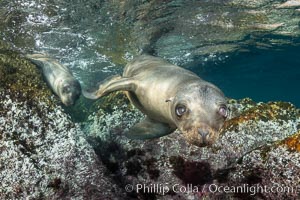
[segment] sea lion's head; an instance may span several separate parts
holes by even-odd
[[[69,106],[74,105],[76,101],[79,97],[81,93],[81,88],[80,84],[77,80],[73,79],[64,79],[58,88],[58,93],[62,102],[65,106]]]
[[[178,91],[176,95],[172,101],[171,112],[176,125],[183,134],[187,141],[192,144],[199,146],[204,146],[211,145],[217,139],[219,135],[219,131],[223,125],[225,120],[228,116],[229,112],[226,101],[226,99],[222,91],[212,84],[207,82],[202,82],[200,83],[194,83],[190,85],[185,86]]]

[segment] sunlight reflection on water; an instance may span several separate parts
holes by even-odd
[[[4,17],[5,27],[0,28],[1,37],[26,53],[34,51],[44,52],[58,59],[62,64],[67,65],[81,82],[88,85],[100,81],[110,75],[122,72],[122,68],[133,56],[126,39],[127,34],[124,26],[114,19],[111,8],[98,8],[96,2],[88,1],[83,6],[81,1],[68,1],[54,0],[50,2],[46,0],[37,1],[23,0],[0,2],[0,16]],[[290,101],[300,106],[300,99],[298,91],[300,73],[299,68],[300,63],[299,58],[300,48],[286,48],[280,53],[273,51],[259,51],[255,54],[242,54],[236,55],[232,54],[222,55],[212,53],[195,59],[189,51],[193,44],[189,43],[184,35],[165,35],[158,42],[157,47],[170,55],[166,59],[175,64],[182,64],[207,80],[211,81],[220,87],[229,97],[238,98],[250,97],[257,101],[279,100]],[[179,44],[186,50],[182,57],[177,56],[176,49],[170,49],[168,44]],[[205,18],[197,16],[199,21],[204,20]]]

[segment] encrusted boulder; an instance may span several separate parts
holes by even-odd
[[[299,188],[300,178],[300,130],[298,132],[281,141],[272,143],[272,144],[263,146],[253,150],[242,157],[238,165],[236,165],[236,169],[229,174],[228,179],[232,188],[237,188],[237,186],[248,186],[248,191],[236,193],[236,196],[243,198],[252,197],[252,198],[275,199],[299,199],[299,195],[300,187]]]
[[[280,102],[256,103],[249,99],[238,100],[230,100],[231,118],[225,124],[220,139],[210,147],[201,148],[189,145],[178,131],[166,136],[156,139],[143,141],[127,139],[124,135],[124,131],[143,118],[142,113],[125,103],[121,106],[115,107],[111,113],[100,110],[89,117],[84,130],[99,157],[127,192],[128,197],[144,199],[194,199],[271,198],[277,196],[287,199],[299,198],[299,193],[296,192],[300,174],[299,155],[299,134],[300,114],[298,109],[290,103]],[[278,186],[293,189],[291,193],[284,193]],[[258,189],[253,192],[253,187],[268,187],[267,193]],[[269,193],[272,187],[279,190],[275,193]],[[238,190],[237,187],[244,187],[244,190]]]
[[[80,129],[79,125],[73,123],[68,115],[64,111],[43,80],[41,74],[37,68],[28,61],[16,53],[7,49],[1,42],[0,55],[0,172],[0,199],[120,199],[122,195],[121,191],[106,174],[106,169],[96,155],[93,149],[84,138],[83,133]]]

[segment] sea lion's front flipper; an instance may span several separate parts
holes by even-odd
[[[127,91],[133,91],[135,88],[135,82],[133,78],[127,78],[116,75],[114,76],[109,77],[103,81],[99,84],[98,90],[90,92],[85,90],[82,91],[83,96],[90,99],[97,99],[110,93],[116,91],[120,90]]]
[[[128,138],[133,139],[147,139],[156,138],[172,133],[173,130],[174,132],[174,129],[170,128],[169,125],[159,122],[153,120],[147,117],[142,121],[140,122],[135,125],[125,134]]]

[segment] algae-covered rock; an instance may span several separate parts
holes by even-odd
[[[299,152],[300,142],[299,137],[300,131],[279,142],[274,143],[270,145],[266,145],[254,150],[243,157],[238,165],[236,165],[236,169],[229,174],[230,185],[235,186],[242,185],[246,185],[253,190],[244,193],[236,194],[237,196],[247,198],[245,197],[272,199],[298,199],[300,196],[299,192],[300,188],[299,184],[300,180],[300,150]]]
[[[102,163],[98,159],[94,151],[84,138],[83,134],[78,124],[74,124],[69,117],[64,111],[45,83],[38,69],[28,61],[15,52],[8,50],[8,47],[1,43],[0,52],[0,156],[0,199],[106,199],[121,198],[121,192],[109,177],[105,176],[106,170]]]
[[[1,41],[0,44],[0,90],[6,93],[11,94],[18,97],[15,98],[20,98],[24,97],[23,101],[24,100],[29,101],[36,101],[37,97],[50,106],[55,101],[52,97],[51,92],[47,87],[44,81],[43,81],[41,73],[38,71],[37,67],[32,64],[27,60],[21,57],[19,53],[9,50],[7,45]]]
[[[113,112],[109,113],[101,111],[90,116],[89,121],[85,127],[85,132],[98,155],[111,172],[120,183],[121,187],[127,188],[127,196],[142,199],[226,199],[263,198],[273,198],[277,196],[287,199],[299,198],[299,193],[266,193],[257,189],[254,194],[253,187],[264,186],[269,188],[279,186],[289,187],[294,185],[294,192],[299,182],[300,165],[298,157],[300,156],[298,139],[300,134],[292,135],[299,131],[300,117],[299,109],[289,103],[281,102],[256,103],[249,99],[230,100],[231,118],[226,122],[219,140],[210,147],[201,148],[187,144],[182,135],[177,131],[169,135],[156,139],[143,141],[127,139],[124,135],[125,131],[135,123],[141,120],[143,115],[137,110],[133,108],[128,108],[127,104],[114,108]],[[224,191],[225,187],[231,188],[231,192]],[[238,186],[245,190],[236,191]],[[271,159],[274,163],[269,166]],[[215,187],[220,187],[219,192]]]

